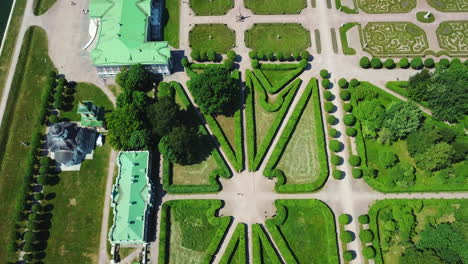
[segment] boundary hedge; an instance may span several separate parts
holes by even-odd
[[[329,174],[328,161],[325,144],[325,138],[319,94],[317,79],[313,78],[309,82],[304,92],[286,125],[286,126],[267,164],[263,173],[265,177],[271,178],[276,177],[278,179],[275,186],[275,191],[282,193],[305,192],[311,192],[320,188],[324,185]],[[312,103],[314,108],[315,128],[317,132],[318,149],[316,150],[319,156],[320,168],[321,166],[319,177],[313,183],[305,184],[287,184],[287,176],[279,169],[275,169],[282,156],[287,146],[306,107],[308,103]]]
[[[355,26],[359,24],[360,23],[354,22],[349,22],[340,27],[339,30],[342,47],[343,54],[348,55],[354,55],[356,54],[356,50],[353,48],[349,47],[348,43],[347,34],[348,31]],[[337,2],[341,0],[336,0]]]
[[[234,257],[237,251],[240,250],[242,251],[240,257],[236,260],[241,263],[247,263],[247,257],[248,251],[246,242],[247,236],[247,226],[243,223],[239,223],[236,228],[229,243],[223,256],[220,261],[220,264],[230,264]]]
[[[304,71],[304,67],[299,67],[295,69],[291,72],[291,73],[284,77],[281,81],[276,84],[272,86],[264,74],[262,70],[258,69],[254,69],[253,72],[255,76],[268,93],[273,94],[275,94],[287,85],[297,77]]]
[[[266,257],[269,259],[272,264],[282,264],[281,258],[276,250],[273,246],[269,239],[266,235],[265,232],[260,224],[254,224],[250,227],[252,228],[252,233],[253,253],[252,251],[253,259],[253,264],[263,264],[262,261],[263,257],[262,252],[262,247],[266,251],[267,255]]]

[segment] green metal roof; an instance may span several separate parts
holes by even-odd
[[[109,234],[110,241],[115,244],[136,243],[145,243],[145,235],[146,213],[150,205],[151,191],[150,185],[148,177],[149,173],[148,169],[149,159],[149,151],[142,151],[140,152],[120,152],[118,158],[119,173],[112,192],[112,203],[114,215],[114,222]]]
[[[91,53],[91,57],[95,66],[140,64],[168,64],[171,56],[169,44],[165,41],[151,42],[147,42],[148,21],[151,14],[151,0],[91,0],[90,7],[90,17],[96,19],[100,19],[100,21],[97,44],[95,48]]]

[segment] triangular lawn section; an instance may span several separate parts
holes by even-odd
[[[282,262],[280,257],[276,251],[268,237],[266,235],[260,224],[252,225],[253,249],[253,263],[260,263],[265,264],[263,263],[274,264],[281,264]]]
[[[248,70],[246,80],[248,91],[246,107],[248,148],[249,160],[249,169],[253,171],[257,170],[277,132],[298,90],[301,83],[299,78],[285,88],[273,98],[269,96],[257,78]]]
[[[284,79],[289,77],[292,73],[296,71],[297,70],[280,70],[282,71],[276,70],[261,70],[266,77],[268,79],[272,86],[276,85],[276,84],[284,82]]]
[[[294,68],[287,70],[269,70],[253,69],[253,73],[267,92],[270,94],[275,94],[282,90],[285,87],[294,80],[304,71],[304,67],[299,65]],[[265,73],[268,71],[271,77],[269,79]]]
[[[264,175],[268,177],[279,177],[276,186],[276,191],[281,192],[303,192],[312,191],[322,186],[325,181],[328,174],[327,158],[326,153],[321,108],[317,81],[315,78],[310,80],[283,132],[264,171]],[[301,152],[301,156],[296,154]]]
[[[185,165],[173,164],[163,159],[163,189],[171,193],[200,193],[215,192],[219,191],[221,187],[217,180],[218,177],[230,178],[233,175],[218,149],[215,146],[211,151],[210,155],[203,161],[197,164],[191,165]],[[175,89],[175,101],[182,106],[180,107],[185,110],[194,108],[183,88],[178,82],[170,82],[171,86]],[[200,133],[204,135],[209,135],[208,130],[200,122],[199,129]]]
[[[243,264],[247,263],[247,255],[246,232],[246,224],[241,223],[237,225],[236,229],[233,234],[224,254],[221,260],[220,259],[220,264]]]

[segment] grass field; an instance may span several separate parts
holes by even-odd
[[[252,10],[253,14],[298,14],[303,9],[307,7],[306,0],[290,0],[286,1],[282,0],[245,0],[245,7]]]
[[[300,52],[310,47],[311,43],[310,32],[304,28],[299,24],[255,24],[253,27],[245,32],[246,47],[259,51],[265,51],[282,52],[286,54],[290,54],[294,52]]]
[[[176,0],[166,0],[165,5],[166,9],[163,15],[164,27],[163,32],[164,30],[164,40],[169,42],[169,46],[170,45],[175,48],[179,48],[179,39],[180,17],[180,2],[182,1]]]
[[[0,226],[0,232],[4,234],[9,234],[13,227],[14,215],[17,198],[17,194],[8,190],[13,190],[17,187],[22,185],[23,180],[22,176],[25,169],[22,165],[26,163],[26,155],[28,148],[22,145],[20,141],[30,142],[32,133],[37,128],[30,123],[36,124],[39,114],[42,88],[46,86],[46,78],[49,72],[55,68],[48,56],[47,41],[46,33],[42,29],[34,26],[27,31],[25,39],[21,48],[21,52],[12,85],[8,104],[4,116],[4,121],[0,133],[0,138],[1,142],[0,147],[0,202],[2,206],[0,213],[0,221],[3,223]],[[7,260],[6,254],[6,247],[0,247],[0,259]],[[5,235],[0,238],[0,244],[6,245],[10,235]]]
[[[247,254],[247,225],[243,223],[239,223],[235,228],[236,228],[221,259],[220,264],[242,264],[246,263],[248,257]],[[235,227],[230,227],[233,228]]]
[[[234,7],[234,1],[232,0],[212,0],[208,1],[204,0],[190,0],[190,5],[191,9],[195,12],[196,15],[204,16],[211,15],[225,15],[228,11]]]
[[[233,48],[236,40],[234,31],[228,28],[228,26],[224,24],[198,24],[190,31],[189,36],[189,41],[191,46],[193,50],[201,51],[205,51],[213,50],[218,53],[225,53],[229,50]]]
[[[167,256],[165,263],[205,263],[209,263],[227,228],[230,222],[230,217],[215,217],[215,211],[221,207],[221,201],[217,200],[181,200],[167,202],[165,208],[168,217],[161,221],[170,221],[165,223],[167,225],[170,234],[166,234],[166,241],[160,241],[160,247],[165,247],[165,251]]]
[[[293,254],[299,263],[339,263],[334,216],[331,210],[325,204],[318,200],[277,200],[275,203],[276,206],[285,206],[287,212],[284,220],[282,224],[276,226],[279,230]],[[271,232],[270,224],[267,224],[269,232]]]
[[[13,12],[9,27],[7,33],[4,37],[6,38],[4,44],[2,52],[0,55],[0,94],[3,94],[3,91],[5,84],[8,72],[10,68],[13,52],[19,32],[21,23],[23,16],[27,0],[17,0],[15,5],[13,8]]]
[[[44,261],[47,263],[97,263],[98,261],[101,224],[104,200],[106,196],[105,189],[109,161],[110,147],[108,144],[103,147],[99,147],[95,150],[93,160],[85,160],[82,164],[80,172],[62,172],[60,175],[60,181],[57,185],[47,188],[48,191],[56,193],[56,198],[52,201],[55,207],[53,211],[52,226],[50,230],[50,237],[46,251],[47,256]]]
[[[34,10],[33,8],[34,15],[39,16],[45,13],[55,4],[57,0],[34,0],[33,5]]]
[[[68,111],[60,111],[60,118],[64,119],[68,119],[72,121],[80,121],[81,117],[77,112],[78,106],[79,101],[93,101],[95,105],[100,107],[104,107],[105,110],[109,110],[113,108],[112,103],[108,99],[106,95],[101,91],[99,87],[95,86],[94,84],[86,83],[78,83],[75,88],[76,92],[73,96],[73,108]]]
[[[468,21],[443,21],[439,26],[436,32],[439,45],[441,48],[447,51],[453,56],[468,56],[468,36],[465,34],[468,30]]]
[[[280,71],[274,70],[262,70],[262,71],[267,78],[271,84],[273,86],[284,79],[285,77],[290,75],[291,73],[295,71],[296,70],[284,70]]]
[[[294,184],[301,184],[312,183],[319,177],[321,169],[318,154],[318,143],[316,131],[316,123],[313,102],[310,98],[306,107],[290,139],[276,168],[283,171],[287,179],[287,183]]]
[[[210,173],[218,167],[217,164],[212,155],[210,155],[207,159],[200,163],[193,165],[185,165],[173,164],[173,174],[172,178],[173,184],[178,185],[200,185],[209,184],[209,179]]]

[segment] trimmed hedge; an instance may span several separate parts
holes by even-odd
[[[338,123],[338,119],[333,115],[331,115],[327,117],[327,123],[330,125],[336,125]]]
[[[219,263],[222,264],[228,264],[232,262],[232,261],[236,261],[242,263],[247,263],[247,247],[246,240],[247,226],[243,223],[239,223],[237,226],[225,251],[224,254]],[[237,250],[241,251],[239,258],[235,259],[234,258]]]
[[[331,83],[329,79],[322,79],[321,84],[323,88],[328,89],[330,88]]]
[[[358,222],[363,225],[365,224],[369,224],[370,220],[369,215],[365,214],[364,215],[360,215],[358,218]]]
[[[345,78],[341,78],[340,80],[339,78],[338,84],[340,87],[341,88],[347,88],[349,83],[347,81]]]
[[[320,76],[323,78],[329,78],[330,76],[329,72],[325,69],[321,69],[323,70],[320,70]]]
[[[256,148],[256,126],[255,122],[254,101],[254,91],[251,74],[250,70],[246,70],[246,101],[245,105],[246,127],[247,149],[248,169],[253,171],[255,158]]]
[[[311,79],[298,103],[286,125],[272,154],[265,167],[264,176],[270,178],[277,177],[278,179],[275,186],[275,190],[281,193],[310,192],[320,188],[325,183],[328,172],[327,155],[325,149],[325,137],[323,129],[323,125],[318,88],[316,79]],[[282,156],[286,148],[288,143],[291,138],[302,115],[308,103],[312,103],[314,107],[314,115],[316,127],[316,132],[318,149],[317,149],[321,169],[319,176],[315,182],[308,184],[287,184],[286,176],[283,171],[275,168]]]
[[[344,172],[340,170],[335,170],[332,172],[332,176],[334,179],[341,180],[344,178]]]
[[[331,101],[334,100],[334,95],[329,91],[325,91],[323,95],[324,95],[324,97],[327,101]]]
[[[360,237],[361,242],[365,243],[369,243],[373,241],[374,237],[374,236],[373,232],[369,229],[364,229],[366,230],[361,230],[359,234],[359,239]]]
[[[347,225],[351,223],[352,219],[350,215],[346,214],[341,214],[338,219],[338,222],[342,225]]]
[[[340,141],[336,140],[331,140],[329,144],[330,150],[332,150],[334,152],[338,152],[342,150],[343,146],[343,145]]]
[[[341,91],[340,92],[340,98],[344,101],[349,101],[351,97],[351,95],[349,91],[347,90],[343,90]]]
[[[300,67],[298,68],[297,68],[282,79],[279,82],[272,86],[264,74],[260,69],[257,69],[253,70],[254,75],[255,75],[267,92],[271,94],[275,94],[282,89],[297,77],[304,71],[304,68]]]
[[[351,155],[349,158],[349,162],[352,166],[356,167],[361,165],[361,158],[359,156],[355,155]]]
[[[343,107],[345,111],[349,113],[352,112],[353,108],[352,104],[350,103],[345,103]]]
[[[363,172],[361,168],[353,168],[352,170],[352,174],[353,178],[358,179],[362,178],[363,174]]]
[[[337,138],[339,134],[338,130],[334,129],[336,128],[331,128],[329,132],[330,137],[335,138]]]
[[[303,68],[304,70],[307,65],[307,61],[303,60],[299,63],[285,63],[271,64],[267,64],[261,63],[260,65],[260,69],[265,70],[280,70],[278,71],[285,70],[293,70],[299,68]]]
[[[362,58],[361,56],[359,63],[361,67],[365,69],[369,69],[371,66],[371,64],[369,58],[365,56],[363,56]]]
[[[349,243],[353,241],[354,241],[353,234],[351,231],[345,230],[341,232],[340,236],[340,240],[344,243]]]
[[[343,162],[343,158],[337,155],[332,155],[331,159],[331,163],[336,166],[341,165]]]
[[[357,130],[353,127],[347,127],[346,130],[346,135],[350,137],[355,137],[357,134]]]
[[[259,224],[254,224],[251,226],[252,230],[252,235],[253,253],[252,251],[253,259],[253,264],[263,264],[261,260],[262,260],[262,250],[266,251],[267,256],[273,264],[281,264],[280,257],[276,251],[271,244],[270,240],[266,235],[261,225]],[[262,248],[263,245],[263,250]]]
[[[353,126],[356,122],[357,121],[355,116],[352,114],[346,114],[343,119],[344,124],[347,126]]]
[[[335,109],[335,107],[333,103],[331,102],[325,102],[324,107],[325,111],[329,113],[333,112]]]

